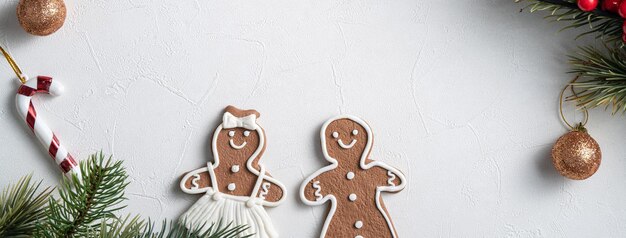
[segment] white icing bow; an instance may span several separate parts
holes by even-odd
[[[256,130],[257,126],[256,121],[256,115],[252,114],[244,117],[237,117],[228,112],[224,112],[223,120],[222,124],[224,129],[228,129],[240,127],[243,128],[250,130]]]

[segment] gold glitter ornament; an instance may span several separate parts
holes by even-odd
[[[20,1],[17,7],[17,14],[19,22],[23,29],[29,33],[34,35],[43,36],[49,35],[55,32],[64,25],[66,14],[66,7],[63,0],[20,0]]]
[[[583,128],[569,132],[559,138],[552,149],[552,163],[560,174],[568,178],[576,180],[583,180],[588,178],[594,174],[598,169],[600,165],[602,156],[600,147],[596,141]]]
[[[600,165],[602,157],[601,150],[598,144],[588,133],[584,126],[588,121],[589,115],[587,109],[583,107],[584,118],[583,122],[579,123],[574,126],[567,121],[563,113],[563,94],[569,86],[575,99],[578,96],[572,86],[580,76],[576,76],[560,93],[559,109],[562,121],[572,130],[560,137],[556,142],[551,151],[552,161],[555,168],[562,176],[575,180],[583,180],[588,178],[594,174],[598,169]]]

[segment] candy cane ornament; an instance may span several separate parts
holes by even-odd
[[[32,97],[38,93],[44,93],[56,96],[62,94],[64,88],[59,82],[55,81],[50,77],[44,76],[39,76],[35,79],[29,79],[25,76],[22,78],[26,80],[19,88],[16,97],[16,104],[18,112],[21,118],[34,133],[44,147],[48,149],[49,154],[55,161],[65,175],[69,177],[74,173],[79,180],[81,177],[80,168],[74,158],[70,155],[65,147],[60,143],[58,138],[48,126],[41,116],[38,116],[32,102]]]

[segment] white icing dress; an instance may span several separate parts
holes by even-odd
[[[201,232],[205,232],[211,225],[220,223],[224,226],[231,222],[231,227],[238,226],[245,226],[249,227],[240,236],[244,236],[252,234],[252,238],[277,238],[278,234],[274,228],[270,219],[261,203],[264,199],[263,195],[259,198],[255,197],[258,192],[264,177],[265,171],[264,167],[261,165],[259,176],[250,196],[237,196],[221,193],[218,188],[212,163],[207,163],[207,169],[210,176],[212,185],[204,195],[186,212],[181,216],[180,221],[189,229],[196,229],[202,226]]]

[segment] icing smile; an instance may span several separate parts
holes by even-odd
[[[343,143],[341,139],[338,139],[338,143],[341,148],[345,149],[349,149],[351,148],[356,144],[357,140],[355,139],[352,140],[350,144],[347,145]]]
[[[235,149],[238,150],[242,149],[243,148],[247,145],[247,142],[244,140],[242,144],[238,145],[233,141],[233,137],[235,136],[236,132],[233,130],[232,130],[228,132],[228,136],[230,137],[229,142],[230,146]],[[243,136],[246,137],[247,137],[250,135],[250,131],[247,131],[247,130],[243,132]]]
[[[233,140],[234,139],[230,139],[229,142],[230,146],[235,149],[238,150],[239,150],[245,147],[247,143],[245,140],[241,145],[236,145]]]

